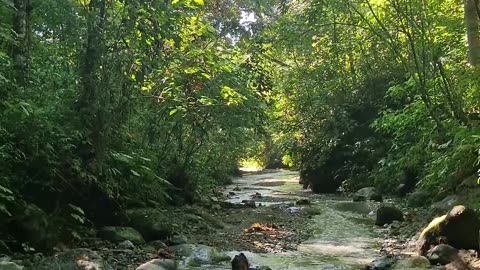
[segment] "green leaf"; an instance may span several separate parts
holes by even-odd
[[[6,188],[1,185],[0,186],[0,191],[8,194],[13,194],[13,192],[9,189]]]
[[[85,214],[83,210],[83,209],[80,208],[80,207],[70,204],[68,204],[71,209],[83,215]]]
[[[139,177],[141,176],[139,173],[132,169],[130,170],[133,175]]]
[[[71,214],[71,217],[77,221],[82,224],[84,223],[84,217],[81,216],[76,214]]]
[[[0,212],[2,212],[8,215],[8,216],[12,216],[10,212],[6,209],[5,205],[1,204],[0,205]]]
[[[202,0],[194,0],[195,3],[200,6],[204,6],[204,1]]]

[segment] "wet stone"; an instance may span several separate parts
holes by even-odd
[[[311,204],[310,200],[306,199],[299,199],[301,200],[297,200],[296,205],[309,205]]]
[[[364,270],[386,270],[391,269],[392,265],[395,263],[395,259],[391,257],[387,256],[385,256],[375,260],[369,265],[364,268]]]

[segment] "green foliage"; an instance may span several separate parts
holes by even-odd
[[[412,178],[416,185],[434,191],[450,188],[479,169],[479,71],[465,66],[463,11],[454,1],[316,1],[298,2],[276,1],[213,1],[191,0],[165,1],[36,1],[31,14],[18,12],[9,0],[0,2],[0,113],[0,212],[8,213],[10,203],[23,200],[46,204],[54,212],[57,204],[70,205],[74,219],[81,221],[87,207],[62,194],[70,194],[78,188],[87,201],[94,201],[93,195],[121,207],[193,202],[228,181],[242,160],[255,160],[267,167],[286,165],[301,171],[302,176],[311,176],[311,185],[323,178],[342,183],[348,191],[374,184],[385,190],[392,190],[407,178]],[[15,35],[12,21],[28,15],[25,41]],[[18,59],[25,59],[25,68],[19,68]],[[91,187],[100,189],[89,194]]]
[[[100,200],[124,207],[143,205],[160,205],[207,196],[216,185],[227,183],[263,125],[266,107],[257,90],[258,71],[250,65],[250,54],[255,48],[242,41],[236,46],[232,46],[232,39],[240,41],[248,34],[238,28],[243,4],[239,3],[219,12],[216,5],[199,0],[164,2],[125,2],[100,0],[89,6],[89,2],[67,1],[35,1],[27,27],[27,41],[19,51],[28,62],[26,73],[16,71],[13,49],[17,44],[12,22],[16,11],[8,0],[0,3],[0,92],[4,98],[0,106],[0,210],[8,214],[8,204],[17,200],[27,200],[38,204],[49,211],[60,211],[79,222],[85,222],[83,209],[89,209],[88,201]],[[26,78],[24,85],[16,82],[20,75]]]
[[[13,192],[9,189],[1,185],[0,186],[0,212],[9,216],[11,216],[11,214],[7,208],[7,205],[14,200]]]
[[[357,2],[346,1],[328,2],[312,1],[303,5],[292,4],[281,16],[272,18],[267,30],[262,33],[265,48],[264,57],[275,56],[272,74],[276,79],[274,89],[276,128],[281,130],[284,139],[280,140],[285,152],[296,159],[304,177],[321,173],[314,181],[327,178],[345,180],[344,188],[351,190],[374,184],[383,190],[393,191],[401,183],[412,181],[409,185],[416,185],[434,192],[450,188],[480,168],[477,162],[479,142],[473,137],[478,131],[479,120],[474,120],[478,112],[478,69],[471,69],[465,65],[465,46],[460,37],[466,33],[463,24],[463,8],[450,1],[412,1],[408,2],[366,0]]]

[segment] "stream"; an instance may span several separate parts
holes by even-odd
[[[359,269],[379,256],[379,251],[382,241],[374,230],[374,222],[371,213],[376,204],[368,202],[352,202],[351,198],[329,195],[312,194],[309,190],[304,190],[298,183],[298,173],[284,170],[259,174],[250,174],[237,179],[225,189],[226,194],[234,190],[236,195],[228,200],[233,203],[239,203],[243,200],[250,199],[251,194],[257,192],[264,196],[274,197],[282,202],[261,203],[264,208],[276,203],[295,202],[299,199],[307,199],[311,201],[311,205],[306,207],[316,207],[319,214],[312,217],[313,237],[300,244],[296,251],[280,253],[258,254],[250,252],[244,252],[252,266],[268,266],[274,270],[287,269],[307,270],[312,269],[347,270]],[[231,269],[230,265],[225,264],[221,266],[209,266],[203,269]],[[232,257],[241,251],[232,251],[227,254]]]

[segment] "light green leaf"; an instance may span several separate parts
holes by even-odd
[[[132,170],[130,170],[133,175],[139,177],[141,176],[139,173],[131,169]]]
[[[202,0],[194,0],[195,3],[200,6],[204,6],[204,1]]]
[[[83,215],[85,214],[83,210],[83,209],[80,208],[80,207],[70,204],[68,204],[71,209]]]

